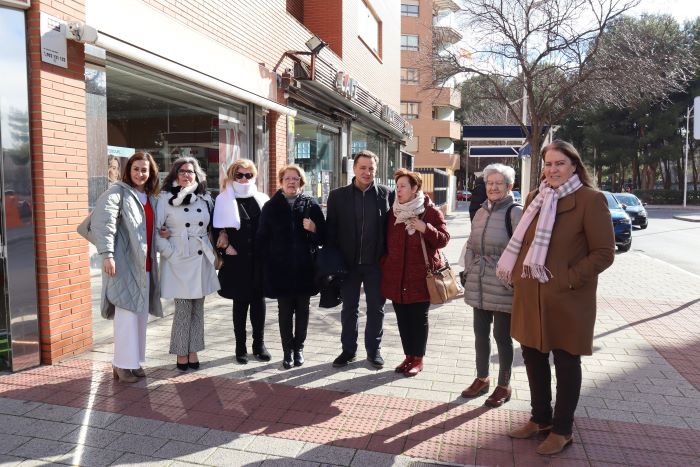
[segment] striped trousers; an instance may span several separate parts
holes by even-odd
[[[197,299],[174,299],[175,309],[172,325],[170,350],[169,353],[184,356],[191,352],[198,352],[204,349],[204,298]]]

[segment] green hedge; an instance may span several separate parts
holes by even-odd
[[[632,192],[641,200],[649,204],[658,205],[682,205],[683,201],[683,192],[676,190],[654,189],[656,190],[633,190]],[[688,190],[687,195],[687,205],[700,205],[700,191],[694,191]]]

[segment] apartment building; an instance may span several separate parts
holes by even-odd
[[[455,110],[460,107],[461,97],[451,83],[434,84],[433,61],[434,54],[457,43],[462,37],[456,28],[455,14],[460,8],[453,0],[401,0],[401,115],[413,125],[413,138],[407,145],[406,150],[415,156],[414,165],[417,169],[434,168],[446,173],[449,180],[460,165],[460,157],[455,151],[454,142],[460,139],[460,125],[455,120]]]
[[[400,115],[400,12],[394,0],[252,0],[244,2],[183,0],[0,0],[0,23],[5,51],[0,56],[4,76],[0,87],[2,159],[0,237],[0,371],[20,369],[69,357],[91,348],[98,293],[101,278],[96,253],[75,231],[98,196],[118,177],[125,161],[136,149],[152,152],[164,175],[178,155],[196,156],[207,173],[209,187],[215,196],[228,166],[237,158],[252,158],[259,168],[258,189],[274,193],[278,167],[293,161],[306,169],[309,181],[305,189],[323,203],[331,189],[349,182],[351,160],[357,151],[368,148],[380,155],[379,180],[386,183],[402,161],[400,148],[411,128]]]

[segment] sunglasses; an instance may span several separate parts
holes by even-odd
[[[237,179],[241,179],[245,177],[245,178],[249,180],[253,178],[255,176],[251,173],[242,173],[236,172],[234,176],[236,180]]]

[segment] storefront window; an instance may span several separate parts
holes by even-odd
[[[317,199],[322,204],[326,203],[333,179],[332,174],[336,169],[338,149],[338,129],[330,126],[313,122],[300,118],[288,119],[292,122],[293,137],[290,141],[294,162],[303,168],[306,173],[307,183],[304,187],[304,191]]]
[[[395,187],[394,174],[399,167],[400,159],[400,147],[399,143],[393,142],[388,142],[387,161],[387,179],[386,184],[390,187]]]
[[[351,128],[352,130],[352,158],[354,159],[359,152],[363,150],[368,150],[376,154],[379,158],[379,162],[375,179],[382,184],[386,183],[385,157],[382,149],[385,144],[385,140],[379,134],[360,125],[354,123]]]
[[[217,100],[186,85],[119,62],[109,62],[105,71],[86,69],[86,81],[89,93],[106,95],[106,154],[102,152],[103,144],[90,147],[91,176],[90,203],[91,207],[101,192],[118,179],[125,162],[137,149],[151,152],[158,164],[162,180],[167,174],[173,161],[182,156],[196,157],[207,175],[207,186],[214,196],[218,193],[227,168],[235,159],[252,157],[249,149],[248,106],[228,101]],[[258,155],[264,158],[267,150],[266,144],[258,144]],[[98,121],[87,122],[91,128],[97,129],[102,124]],[[99,112],[93,112],[93,120],[99,117]],[[267,176],[265,172],[262,183],[266,182]],[[267,130],[264,124],[261,133]]]

